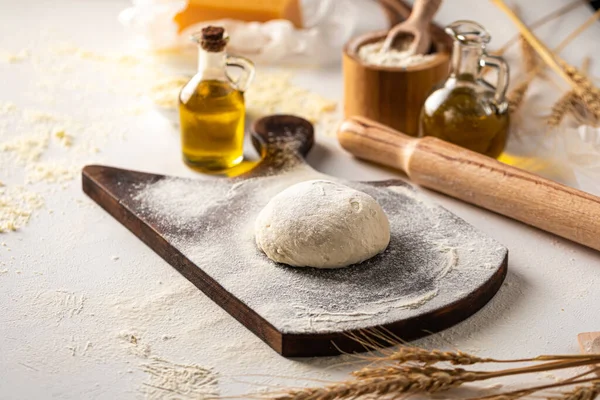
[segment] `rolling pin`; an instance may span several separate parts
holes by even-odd
[[[600,198],[504,164],[490,158],[433,137],[413,138],[364,117],[351,117],[341,124],[337,134],[341,146],[356,157],[399,169],[405,172],[412,182],[555,234],[600,251]]]

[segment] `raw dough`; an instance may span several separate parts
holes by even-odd
[[[296,184],[286,189],[272,198],[258,216],[255,223],[255,235],[257,246],[273,261],[299,267],[338,268],[362,262],[384,251],[388,246],[390,239],[390,230],[388,218],[376,200],[367,194],[334,182],[322,180],[313,180]]]

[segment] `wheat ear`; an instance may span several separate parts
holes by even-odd
[[[359,396],[370,395],[378,395],[425,392],[430,393],[444,391],[461,385],[466,382],[470,382],[480,379],[478,372],[465,371],[461,369],[445,370],[430,367],[421,369],[408,368],[399,370],[397,374],[385,376],[365,378],[331,385],[320,388],[310,388],[292,391],[273,399],[278,400],[326,400],[355,398]]]

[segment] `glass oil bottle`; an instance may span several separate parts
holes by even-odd
[[[429,95],[425,102],[421,113],[420,136],[433,136],[483,154],[496,158],[503,152],[506,144],[509,125],[508,105],[505,97],[509,76],[508,66],[502,58],[488,55],[484,48],[491,38],[488,32],[480,25],[471,21],[457,21],[447,27],[446,31],[454,40],[451,67],[449,77]],[[497,71],[497,81],[495,86],[483,79],[482,73],[483,67],[491,67]]]
[[[199,58],[198,71],[182,89],[179,96],[179,109],[183,160],[189,166],[202,172],[214,172],[226,170],[240,163],[243,158],[243,149],[245,110],[244,93],[254,74],[254,66],[249,60],[225,54],[228,38],[223,27],[209,26],[193,37],[199,47]],[[241,68],[242,72],[235,80],[228,75],[227,70],[229,66]]]

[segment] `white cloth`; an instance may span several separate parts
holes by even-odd
[[[226,27],[231,39],[228,48],[231,53],[249,57],[255,62],[274,64],[288,63],[299,64],[325,64],[338,61],[341,55],[341,50],[346,41],[354,34],[370,30],[388,28],[387,16],[381,6],[374,0],[301,0],[301,9],[306,29],[297,29],[288,20],[274,20],[262,23],[231,20],[210,21],[190,26],[179,34],[173,17],[186,6],[186,0],[133,0],[133,6],[122,11],[119,16],[121,23],[135,33],[142,42],[144,47],[151,49],[164,49],[190,46],[194,45],[189,41],[190,34],[199,30],[207,24],[217,24]]]

